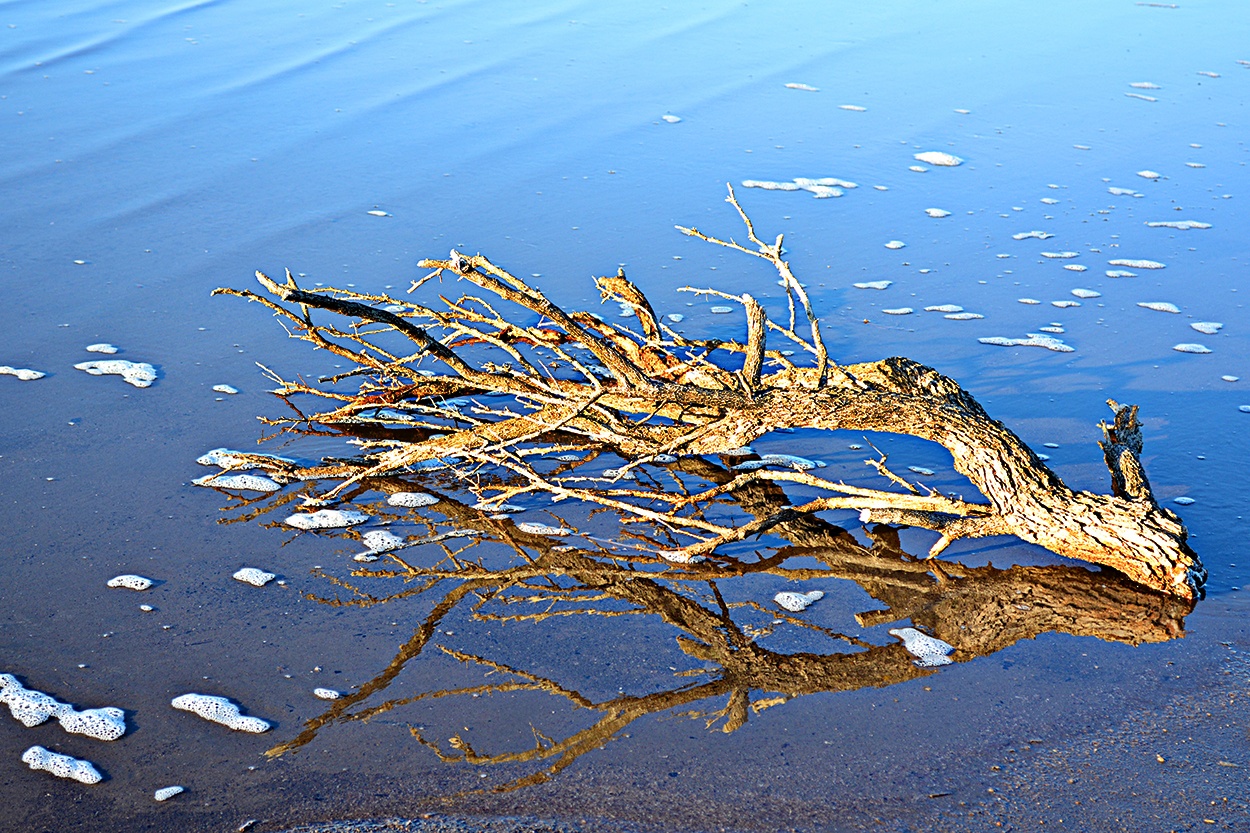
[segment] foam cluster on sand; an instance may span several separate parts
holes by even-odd
[[[148,363],[119,360],[99,360],[79,363],[74,365],[75,369],[82,370],[92,375],[121,375],[124,381],[136,387],[143,388],[149,387],[157,378],[157,372],[154,366]]]
[[[141,576],[133,574],[122,574],[111,579],[107,582],[107,586],[111,588],[124,588],[139,591],[143,591],[148,589],[154,584],[151,579]]]
[[[126,729],[123,710],[114,706],[78,711],[73,705],[61,702],[46,694],[23,686],[12,674],[0,674],[0,702],[8,706],[13,717],[27,727],[38,726],[54,716],[66,732],[85,735],[103,741],[115,740],[125,734]]]
[[[276,578],[275,574],[252,567],[244,567],[235,572],[232,577],[237,580],[258,587],[262,587],[269,582]]]
[[[33,770],[46,771],[57,777],[75,780],[85,784],[96,784],[102,780],[102,776],[90,761],[77,759],[64,755],[52,752],[41,746],[36,745],[31,747],[24,752],[21,759]]]
[[[263,733],[271,727],[268,722],[256,717],[241,715],[239,707],[223,697],[191,693],[174,698],[171,703],[173,708],[194,713],[206,720],[224,725],[233,730],[255,733]]]
[[[928,635],[914,628],[906,627],[887,631],[902,640],[905,649],[916,658],[912,663],[918,667],[927,668],[949,665],[953,663],[949,656],[954,651],[954,647],[948,643]]]

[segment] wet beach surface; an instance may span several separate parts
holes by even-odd
[[[9,830],[70,830],[275,830],[354,819],[411,818],[417,831],[542,818],[555,828],[593,831],[1035,829],[1236,829],[1250,813],[1244,492],[1250,433],[1250,316],[1246,311],[1250,182],[1250,15],[1237,2],[1050,4],[1006,10],[991,2],[696,6],[504,3],[7,3],[0,12],[1,228],[0,364],[47,373],[32,382],[0,374],[0,522],[4,526],[0,671],[75,707],[123,707],[128,733],[108,743],[0,716],[0,794]],[[686,691],[722,673],[684,652],[656,607],[637,614],[491,622],[455,605],[414,652],[403,653],[448,587],[375,605],[333,606],[364,548],[356,533],[302,533],[277,525],[300,486],[250,503],[190,482],[211,472],[194,461],[213,447],[257,450],[258,416],[284,414],[257,362],[287,377],[333,374],[337,359],[290,339],[259,305],[208,295],[216,286],[252,287],[252,271],[402,296],[423,258],[482,251],[571,307],[613,316],[590,280],[619,266],[691,336],[741,330],[741,315],[712,313],[719,301],[675,291],[685,285],[751,293],[781,319],[785,296],[764,266],[677,234],[674,223],[740,237],[724,186],[729,181],[766,239],[780,232],[843,363],[905,354],[957,380],[1077,489],[1108,490],[1097,430],[1109,397],[1142,406],[1146,468],[1158,498],[1181,514],[1210,576],[1206,598],[1190,613],[1013,539],[957,542],[941,560],[985,595],[944,596],[937,573],[903,571],[911,594],[890,597],[863,571],[798,582],[767,571],[720,584],[739,627],[778,654],[847,650],[809,628],[773,626],[775,592],[821,588],[827,595],[796,619],[875,645],[882,664],[829,679],[722,732],[726,695],[683,701]],[[455,736],[483,755],[520,752],[593,729],[600,705],[627,694],[654,703],[541,779],[551,759],[472,764],[440,761]],[[756,449],[821,459],[832,473],[871,484],[862,435],[770,435]],[[950,666],[918,670],[887,630],[913,624],[969,633]],[[944,449],[904,438],[869,437],[928,486],[965,489]],[[236,733],[169,706],[187,691],[227,697],[273,726],[266,734]],[[19,757],[33,744],[94,762],[106,779],[90,787],[29,770]],[[395,515],[409,530],[448,529],[464,497],[433,476],[442,505]],[[93,359],[152,363],[159,377],[147,389],[73,368]],[[328,438],[258,449],[307,459],[344,450]],[[465,655],[560,686],[490,692],[475,688],[521,678]],[[864,548],[873,543],[849,511],[824,516]],[[578,530],[607,538],[621,530],[611,517],[580,515]],[[1066,631],[1039,612],[1068,604],[1089,614]],[[344,720],[313,689],[360,694]],[[1073,349],[994,345],[1037,333]],[[121,573],[155,579],[144,592],[105,586]],[[935,536],[907,529],[897,546],[922,554]],[[277,575],[261,588],[231,578],[248,565]],[[855,615],[932,599],[899,619]],[[354,507],[380,517],[384,496],[367,494]],[[152,791],[176,783],[187,791],[158,805]],[[743,557],[785,544],[768,538],[740,549]],[[934,151],[961,158],[954,167],[916,158]],[[374,580],[377,596],[402,591],[401,581]],[[816,569],[819,558],[798,552],[788,565]],[[553,522],[535,505],[517,521]],[[279,758],[264,752],[305,738]]]

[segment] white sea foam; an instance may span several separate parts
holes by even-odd
[[[558,536],[573,534],[574,530],[563,527],[558,527],[532,522],[523,522],[516,524],[516,528],[521,531],[526,533],[539,535]]]
[[[195,693],[188,693],[174,698],[171,703],[173,708],[194,713],[206,720],[224,725],[233,730],[255,733],[263,733],[271,727],[268,722],[256,717],[241,715],[240,708],[226,698]]]
[[[66,733],[81,734],[101,741],[112,741],[124,735],[126,730],[123,710],[112,706],[93,709],[78,710],[71,704],[62,702],[42,692],[24,687],[12,674],[0,674],[0,702],[8,706],[13,717],[28,728],[42,724],[51,718],[56,718]]]
[[[813,603],[824,597],[825,593],[819,590],[815,590],[804,593],[789,591],[783,591],[776,594],[773,600],[780,606],[789,612],[802,612]]]
[[[1081,264],[1066,264],[1062,267],[1066,270],[1077,272],[1082,272],[1087,271],[1087,267]]]
[[[932,476],[936,473],[929,468],[917,466],[908,466],[909,470],[916,474],[924,476]]]
[[[802,83],[797,83],[793,82],[784,84],[786,88],[804,91],[817,92],[820,90],[816,87]]]
[[[965,311],[963,307],[955,304],[943,304],[941,305],[933,305],[925,307],[925,311],[945,313],[957,313]]]
[[[889,280],[879,280],[877,281],[864,282],[852,284],[855,288],[877,290],[883,290],[889,287],[893,282]]]
[[[118,352],[118,348],[112,344],[106,343],[97,343],[86,346],[85,351],[104,354],[114,354]]]
[[[937,151],[927,151],[914,154],[914,158],[918,161],[935,166],[948,167],[953,167],[961,165],[965,161],[961,158],[945,152]]]
[[[163,802],[185,791],[185,787],[174,785],[158,789],[154,793],[154,801]]]
[[[1125,96],[1150,102],[1155,102],[1159,100],[1155,97],[1133,92],[1124,93]]]
[[[896,240],[892,240],[883,245],[888,249],[897,250],[905,247],[907,245],[902,241]]]
[[[1201,333],[1209,335],[1216,335],[1222,328],[1224,324],[1217,322],[1194,322],[1190,324],[1191,328]]]
[[[196,462],[201,465],[214,466],[221,468],[236,468],[247,464],[246,457],[259,458],[284,463],[294,463],[292,459],[269,454],[242,452],[224,448],[216,448],[197,458]]]
[[[715,314],[728,314],[733,312],[733,308],[728,306],[712,306],[709,310],[710,313]]]
[[[1166,264],[1157,261],[1141,259],[1115,259],[1108,261],[1109,265],[1123,267],[1131,269],[1137,269],[1154,270],[1166,268]]]
[[[235,395],[239,393],[239,389],[227,384],[214,385],[212,389],[213,391],[229,395]]]
[[[674,115],[666,114],[661,116],[662,120],[668,123],[673,124],[678,123],[682,121],[681,117]]]
[[[356,525],[368,521],[371,516],[358,511],[346,510],[323,509],[313,513],[301,513],[289,516],[283,521],[286,525],[303,530],[310,530],[340,528]]]
[[[1147,227],[1157,228],[1161,227],[1180,230],[1209,229],[1212,225],[1204,222],[1189,220],[1182,220],[1180,221],[1152,221],[1146,222]]]
[[[1030,298],[1021,298],[1017,300],[1019,303],[1027,305],[1040,305],[1041,303],[1039,300]]]
[[[1139,302],[1136,306],[1156,311],[1178,314],[1182,311],[1174,304],[1167,302]]]
[[[1139,198],[1143,196],[1142,194],[1133,189],[1121,187],[1112,186],[1107,188],[1109,193],[1116,196],[1128,196],[1136,198]]]
[[[157,378],[157,373],[155,367],[148,363],[138,363],[125,360],[99,360],[79,363],[74,365],[75,369],[82,370],[92,375],[119,375],[128,383],[136,387],[143,388],[149,387]]]
[[[276,578],[276,575],[253,567],[244,567],[235,572],[232,577],[238,581],[258,587],[262,587],[269,582]]]
[[[1072,308],[1081,306],[1080,302],[1065,300],[1057,300],[1051,302],[1051,305],[1058,308]]]
[[[33,770],[46,771],[57,777],[75,780],[85,784],[96,784],[102,780],[102,776],[91,762],[52,752],[41,746],[36,745],[29,748],[23,753],[21,760]]]
[[[107,586],[111,588],[124,588],[139,591],[148,590],[153,584],[153,580],[142,576],[131,574],[122,574],[111,579],[107,582]]]
[[[1050,259],[1070,259],[1079,257],[1079,253],[1072,251],[1062,251],[1060,252],[1042,252],[1040,253],[1042,257]]]
[[[315,697],[325,700],[336,700],[342,698],[342,693],[333,689],[319,687],[314,689],[313,693]]]
[[[1143,170],[1136,173],[1138,176],[1150,180],[1156,180],[1162,177],[1160,173],[1150,170]]]
[[[1033,230],[1033,231],[1017,233],[1012,235],[1014,240],[1034,239],[1045,240],[1054,237],[1054,235],[1050,233],[1038,230]]]
[[[1101,293],[1093,290],[1081,288],[1077,288],[1072,290],[1071,289],[1071,294],[1080,299],[1089,299],[1101,297]]]
[[[1106,270],[1105,275],[1110,278],[1133,278],[1137,277],[1136,273],[1125,270]]]
[[[194,485],[236,491],[274,492],[281,488],[280,484],[264,476],[244,474],[234,475],[219,474],[217,475],[208,475],[191,480]]]
[[[1035,334],[1029,333],[1027,338],[1019,339],[1014,339],[1003,337],[985,337],[978,339],[980,343],[999,346],[1032,346],[1039,347],[1056,352],[1074,352],[1074,348],[1066,344],[1061,340],[1048,335],[1039,333]]]
[[[383,210],[378,209],[374,209],[366,212],[369,215],[377,217],[382,217],[393,216],[387,212]]]
[[[1199,343],[1181,343],[1174,345],[1173,349],[1178,352],[1194,354],[1210,354],[1212,350]]]
[[[960,312],[945,315],[944,317],[949,320],[972,320],[983,319],[985,315],[971,312]]]
[[[907,307],[900,308],[886,309],[881,310],[884,314],[893,315],[906,315],[911,314],[914,312],[913,308]]]
[[[912,663],[921,668],[937,667],[952,664],[953,660],[948,656],[954,651],[954,647],[948,643],[928,635],[914,628],[906,627],[887,631],[902,640],[905,649],[916,658]]]
[[[383,553],[406,547],[406,540],[387,530],[370,530],[362,534],[362,541],[369,549],[369,554]]]
[[[783,182],[756,180],[743,180],[740,185],[745,188],[757,188],[765,190],[790,191],[797,191],[801,189],[795,182]]]
[[[800,471],[804,471],[827,466],[824,462],[786,454],[763,454],[758,460],[745,461],[732,467],[735,471],[747,471],[756,470],[770,466],[776,466],[794,469]]]
[[[944,218],[950,216],[951,212],[944,209],[936,208],[927,208],[923,211],[930,217],[935,218]]]
[[[847,104],[842,104],[844,105],[839,105],[839,109],[855,112],[864,112],[868,109],[859,105]]]
[[[417,508],[429,506],[439,503],[440,499],[433,495],[417,492],[396,492],[388,496],[387,503],[392,506],[408,508]]]
[[[1136,89],[1158,90],[1163,88],[1162,87],[1152,82],[1131,82],[1129,86]]]
[[[26,368],[16,368],[5,365],[0,367],[0,375],[12,375],[22,381],[33,381],[45,377],[46,373]]]

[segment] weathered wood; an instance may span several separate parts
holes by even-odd
[[[494,465],[524,480],[523,488],[608,505],[623,515],[663,521],[695,540],[666,554],[675,561],[688,561],[777,524],[764,518],[738,529],[701,521],[682,496],[543,475],[525,462],[524,444],[555,437],[583,448],[612,451],[630,461],[660,454],[708,456],[741,447],[776,429],[855,430],[909,435],[938,443],[951,453],[955,468],[975,485],[987,503],[969,503],[936,494],[923,496],[879,461],[870,463],[906,493],[855,487],[804,474],[800,481],[834,494],[786,511],[810,514],[832,508],[860,508],[862,521],[923,527],[940,533],[929,554],[936,557],[955,539],[1009,534],[1066,556],[1117,570],[1143,586],[1190,600],[1201,597],[1206,575],[1178,516],[1155,501],[1140,461],[1142,439],[1136,408],[1109,401],[1115,421],[1103,427],[1102,449],[1111,477],[1112,495],[1070,489],[1011,429],[991,418],[967,391],[935,370],[903,357],[843,366],[832,359],[809,300],[781,254],[781,240],[761,242],[731,190],[729,200],[743,218],[755,250],[682,227],[684,233],[767,260],[781,276],[790,304],[789,326],[774,324],[754,298],[701,290],[743,304],[748,328],[744,341],[695,341],[662,326],[649,300],[624,274],[596,279],[603,296],[629,304],[637,313],[641,334],[555,304],[538,290],[480,255],[421,261],[432,272],[412,289],[444,276],[467,282],[524,311],[510,320],[480,297],[467,295],[438,310],[405,300],[399,313],[394,299],[331,289],[310,291],[256,274],[271,298],[243,290],[217,290],[261,302],[285,320],[296,336],[356,361],[362,389],[354,397],[302,382],[282,382],[278,392],[285,397],[307,394],[333,400],[334,409],[290,421],[346,431],[380,406],[408,407],[416,439],[375,439],[372,451],[353,464],[338,461],[307,476],[341,479],[329,497],[364,479],[392,474],[434,459],[453,459],[468,471]],[[769,332],[779,333],[815,360],[806,368],[766,344]],[[418,348],[412,355],[395,356],[370,339],[387,333],[404,335]],[[496,397],[467,411],[445,405],[449,391]],[[312,322],[310,309],[322,309],[356,321],[345,331]],[[502,365],[477,358],[471,350],[501,350],[509,360]],[[434,375],[415,367],[423,357],[439,362],[450,375]],[[796,330],[796,304],[802,308],[810,330],[806,338]],[[783,473],[759,471],[742,480],[782,480]],[[536,312],[542,319],[535,325],[519,323]]]

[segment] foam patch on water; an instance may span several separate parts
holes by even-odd
[[[236,491],[274,492],[281,488],[280,484],[264,476],[244,474],[234,475],[219,474],[217,475],[208,475],[192,480],[193,485]]]
[[[417,508],[435,505],[441,500],[433,495],[417,492],[397,492],[388,496],[387,503],[392,506],[408,508]]]
[[[0,703],[7,704],[13,717],[28,728],[42,724],[51,718],[56,718],[67,733],[80,734],[102,741],[112,741],[124,735],[126,730],[123,711],[116,707],[105,707],[96,709],[76,710],[73,705],[59,701],[43,692],[25,688],[12,674],[0,674]]]
[[[224,725],[233,730],[255,733],[265,732],[271,727],[268,722],[256,717],[242,715],[239,707],[223,697],[191,693],[174,698],[171,702],[173,708],[191,712],[206,720]]]
[[[148,388],[157,378],[157,373],[155,367],[148,363],[138,363],[125,360],[99,360],[79,363],[74,365],[75,369],[82,370],[92,375],[120,375],[127,383],[140,388]]]
[[[46,373],[26,368],[16,368],[7,366],[0,366],[0,375],[12,375],[22,381],[33,381],[45,377]]]
[[[258,587],[262,587],[274,579],[277,575],[252,567],[244,567],[235,572],[232,577],[238,581]]]
[[[1003,337],[987,337],[979,338],[978,341],[983,344],[1001,346],[1024,346],[1039,347],[1056,352],[1074,352],[1074,348],[1066,344],[1060,339],[1041,333],[1031,333],[1022,339],[1014,339]]]
[[[212,389],[213,391],[229,395],[235,395],[239,393],[239,389],[227,384],[214,385]]]
[[[139,591],[147,590],[153,585],[153,581],[145,577],[133,574],[122,574],[111,579],[107,582],[107,586],[111,588],[124,588]]]
[[[1216,335],[1222,328],[1224,324],[1217,322],[1194,322],[1190,324],[1191,328],[1201,333],[1209,335]]]
[[[780,606],[788,611],[795,612],[801,612],[825,595],[824,591],[816,590],[805,593],[786,591],[777,593],[774,597],[774,601]]]
[[[932,470],[924,467],[916,466],[908,466],[909,470],[916,474],[924,476],[932,476],[936,473]]]
[[[1160,173],[1150,170],[1143,170],[1136,173],[1138,176],[1150,180],[1156,180],[1162,177]]]
[[[539,523],[531,522],[524,522],[516,524],[516,528],[521,531],[526,533],[538,535],[559,536],[573,534],[573,530],[563,527],[556,527]]]
[[[1040,305],[1041,303],[1039,300],[1030,298],[1022,298],[1018,299],[1018,303],[1028,305]]]
[[[1036,230],[1018,233],[1012,235],[1013,239],[1018,240],[1032,239],[1045,240],[1054,237],[1054,235],[1047,232]]]
[[[1050,259],[1070,259],[1079,257],[1079,253],[1072,251],[1061,251],[1059,252],[1042,252],[1040,253],[1042,257]]]
[[[1073,308],[1081,306],[1080,302],[1065,300],[1057,300],[1051,302],[1051,305],[1058,308]]]
[[[842,104],[844,105],[839,105],[839,109],[855,112],[866,112],[867,108],[858,105],[848,104]]]
[[[1136,278],[1138,274],[1125,270],[1106,270],[1105,275],[1110,278]]]
[[[1080,264],[1066,264],[1062,267],[1066,270],[1077,272],[1082,272],[1087,271],[1088,267]]]
[[[1183,220],[1181,221],[1155,221],[1147,222],[1146,225],[1153,228],[1168,228],[1180,230],[1209,229],[1213,226],[1207,223],[1189,220]]]
[[[760,469],[769,466],[777,466],[789,468],[800,471],[804,471],[827,466],[824,462],[786,454],[764,454],[758,460],[746,461],[731,467],[737,471],[748,471]]]
[[[728,306],[712,306],[709,310],[710,313],[715,314],[729,314],[733,312],[733,308]]]
[[[201,465],[210,466],[216,466],[220,468],[234,468],[247,464],[244,455],[254,458],[261,458],[283,463],[295,463],[292,459],[269,454],[242,452],[225,448],[216,448],[197,458],[196,462]]]
[[[945,314],[964,312],[964,307],[954,304],[943,304],[941,305],[933,305],[925,307],[925,311],[934,312],[947,313]]]
[[[1200,343],[1181,343],[1174,345],[1173,350],[1184,353],[1195,354],[1209,354],[1213,351]]]
[[[352,526],[368,521],[370,516],[362,512],[351,510],[343,510],[324,509],[311,513],[301,513],[289,516],[283,521],[286,525],[303,530],[311,530],[341,528]]]
[[[406,547],[406,540],[386,530],[371,530],[362,534],[362,541],[369,549],[369,554],[382,553]]]
[[[1138,259],[1114,259],[1109,261],[1109,265],[1133,269],[1137,269],[1154,270],[1166,268],[1166,264],[1152,260]]]
[[[883,290],[889,287],[893,282],[889,280],[880,280],[867,282],[854,283],[853,286],[860,289]]]
[[[1138,302],[1137,306],[1150,310],[1175,314],[1178,314],[1182,311],[1176,305],[1168,302]]]
[[[929,668],[942,666],[954,663],[949,656],[954,651],[954,647],[948,643],[928,635],[914,628],[907,627],[890,630],[887,633],[901,639],[906,650],[916,658],[912,663],[918,667]]]
[[[819,88],[803,83],[793,83],[786,83],[784,86],[789,89],[804,91],[819,92]]]
[[[891,240],[884,244],[887,249],[896,250],[904,248],[906,245],[903,241],[895,240]]]
[[[961,158],[945,152],[935,151],[927,151],[914,154],[914,158],[918,161],[935,166],[948,167],[955,167],[963,164],[964,160]]]
[[[86,346],[85,351],[104,354],[114,354],[118,352],[118,348],[112,344],[106,343],[97,343]]]
[[[681,117],[674,115],[666,114],[661,116],[662,120],[668,123],[673,124],[678,123],[682,121]]]
[[[1101,293],[1093,290],[1081,288],[1076,288],[1071,290],[1071,294],[1080,299],[1091,299],[1101,297]]]
[[[48,772],[54,776],[77,781],[84,784],[96,784],[102,780],[102,776],[91,762],[56,753],[37,745],[31,747],[24,752],[21,758],[32,770]]]
[[[175,785],[159,789],[154,792],[154,801],[163,802],[185,791],[185,787]]]
[[[325,700],[336,700],[342,698],[342,693],[332,689],[319,687],[314,689],[313,693],[315,697]]]
[[[765,190],[788,191],[796,191],[800,190],[799,186],[793,182],[784,182],[757,180],[744,180],[740,183],[743,188],[757,188]]]
[[[951,212],[947,210],[938,208],[927,208],[923,211],[930,217],[935,218],[944,218],[950,216]]]
[[[971,312],[961,312],[944,315],[944,317],[949,320],[972,320],[983,319],[985,315]]]
[[[902,308],[884,309],[881,311],[885,314],[892,315],[908,315],[914,312],[913,308],[907,307],[903,307]]]

